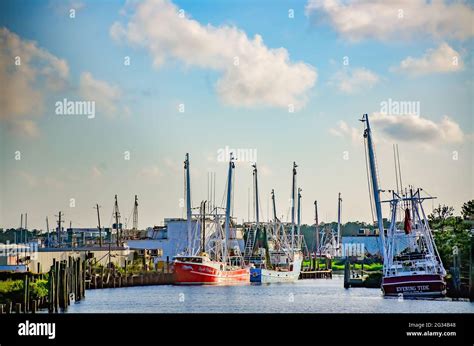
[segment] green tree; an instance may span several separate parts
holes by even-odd
[[[428,217],[428,219],[430,223],[430,227],[434,229],[439,229],[444,230],[444,227],[448,218],[452,217],[454,210],[454,208],[450,206],[444,205],[439,204],[438,207],[434,208],[432,212]]]
[[[474,220],[474,200],[470,200],[470,201],[464,203],[462,207],[461,213],[464,219],[467,220]]]

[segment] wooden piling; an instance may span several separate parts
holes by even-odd
[[[23,305],[25,308],[25,312],[29,311],[28,310],[29,294],[29,280],[28,273],[26,273],[24,279],[24,290],[23,301]]]
[[[54,300],[54,312],[58,313],[59,311],[59,295],[60,277],[60,273],[59,271],[60,265],[58,261],[56,261],[55,265],[55,269],[54,273],[55,277]]]
[[[345,262],[344,271],[344,288],[346,288],[346,289],[350,287],[350,262],[348,257],[347,257]]]
[[[54,293],[53,295],[54,289],[54,261],[49,272],[48,281],[48,312],[51,313],[54,311]]]

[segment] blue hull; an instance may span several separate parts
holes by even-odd
[[[251,268],[250,271],[250,282],[261,283],[262,281],[262,270],[259,268]]]

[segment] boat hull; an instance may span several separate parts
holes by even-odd
[[[382,289],[385,296],[397,296],[426,297],[442,297],[446,295],[446,283],[442,275],[434,274],[428,274],[424,275],[412,275],[402,276],[384,277],[382,281]]]
[[[289,282],[293,282],[298,280],[300,274],[301,268],[301,264],[302,260],[300,258],[294,263],[292,271],[279,271],[266,269],[256,268],[250,268],[250,281],[256,283],[268,283]]]
[[[174,268],[175,284],[205,284],[224,285],[245,284],[250,282],[250,275],[249,268],[240,268],[233,270],[220,270],[205,264],[179,262],[174,264]]]

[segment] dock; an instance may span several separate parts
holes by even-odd
[[[332,269],[328,269],[330,270],[317,270],[301,271],[300,274],[299,279],[332,279]]]

